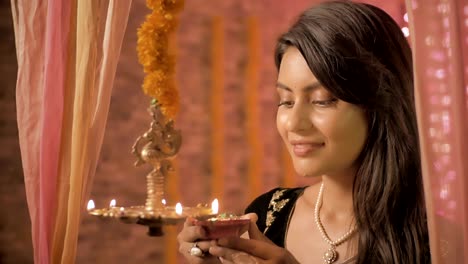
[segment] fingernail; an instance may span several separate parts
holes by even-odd
[[[222,250],[220,247],[216,246],[210,246],[209,250],[207,251],[211,254],[215,256],[220,255],[220,254]]]

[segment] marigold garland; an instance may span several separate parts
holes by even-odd
[[[143,82],[143,89],[146,94],[156,99],[160,107],[162,113],[169,119],[173,119],[177,113],[179,105],[179,96],[175,82],[175,57],[169,53],[169,42],[170,35],[174,32],[177,25],[176,14],[183,9],[184,0],[146,0],[147,7],[151,9],[152,13],[148,15],[138,30],[137,35],[138,36],[137,47],[138,58],[146,75]]]

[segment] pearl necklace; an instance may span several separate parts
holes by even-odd
[[[323,181],[320,188],[315,206],[314,215],[315,213],[315,222],[323,238],[331,247],[325,252],[323,257],[326,264],[331,264],[338,260],[338,253],[335,248],[340,245],[351,237],[357,230],[355,226],[342,236],[338,240],[332,241],[326,232],[321,222],[319,212],[322,205],[322,198],[324,186]]]

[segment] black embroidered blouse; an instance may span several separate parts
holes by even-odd
[[[297,188],[276,188],[258,197],[246,208],[245,213],[256,213],[258,216],[257,225],[260,231],[273,242],[278,246],[285,248],[285,237],[289,225],[289,221],[297,200],[303,193],[306,187],[301,187]],[[427,251],[425,252],[426,260],[422,263],[430,263],[429,244],[427,240]],[[356,256],[352,257],[352,258],[345,260],[342,264],[355,262]]]
[[[296,201],[302,194],[305,188],[304,186],[299,188],[276,188],[256,198],[245,210],[246,213],[256,213],[258,216],[257,225],[260,231],[262,231],[272,242],[281,247],[286,247],[284,246],[286,232],[289,224],[289,220]]]

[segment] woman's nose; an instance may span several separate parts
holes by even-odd
[[[311,121],[310,118],[310,114],[308,110],[306,105],[298,104],[296,104],[289,112],[286,122],[286,129],[292,132],[304,131],[309,129],[313,126]]]

